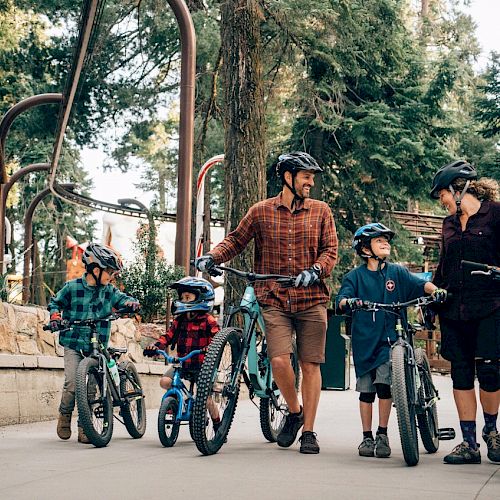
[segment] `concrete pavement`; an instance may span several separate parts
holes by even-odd
[[[500,466],[488,463],[484,442],[481,447],[483,463],[479,465],[451,466],[442,464],[442,458],[460,439],[441,443],[440,450],[434,455],[426,454],[422,447],[419,466],[409,468],[405,465],[400,446],[395,413],[391,417],[389,432],[393,454],[389,459],[362,458],[357,455],[357,446],[361,440],[357,393],[350,391],[323,391],[317,421],[317,431],[321,447],[320,455],[300,455],[297,444],[288,449],[282,449],[265,441],[260,431],[258,409],[248,400],[240,400],[228,442],[216,456],[204,457],[199,455],[186,426],[182,427],[177,445],[170,449],[163,448],[158,439],[156,427],[157,410],[148,411],[148,430],[141,440],[130,439],[123,426],[115,421],[115,432],[109,447],[102,449],[76,443],[76,431],[69,442],[62,442],[55,436],[55,421],[6,427],[0,427],[0,499],[127,499],[179,499],[184,498],[227,499],[414,499],[431,498],[460,500],[485,499],[500,500]],[[460,437],[451,391],[451,380],[448,376],[434,375],[441,397],[439,408],[440,426],[455,426]],[[482,416],[478,415],[478,423],[482,426]]]

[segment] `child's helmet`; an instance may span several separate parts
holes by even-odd
[[[121,271],[123,267],[121,259],[117,253],[112,249],[106,246],[94,243],[90,243],[84,252],[82,258],[86,270],[98,267],[102,269],[110,268],[116,271]]]
[[[211,283],[205,279],[194,277],[185,277],[169,286],[169,288],[176,290],[178,294],[179,300],[174,301],[172,305],[172,312],[174,315],[178,315],[189,312],[211,312],[213,309],[215,296],[214,289]],[[183,292],[189,292],[195,295],[195,300],[190,302],[181,302],[180,297]]]
[[[393,231],[384,225],[378,222],[368,224],[361,227],[355,232],[352,243],[352,247],[356,252],[356,253],[362,257],[367,257],[369,256],[362,253],[362,248],[366,247],[370,249],[370,241],[374,238],[381,236],[386,236],[390,242],[396,234]]]
[[[430,196],[435,199],[439,199],[439,192],[443,189],[449,189],[449,186],[457,179],[462,178],[468,180],[473,180],[477,178],[477,172],[473,166],[464,160],[457,160],[439,169],[435,175],[433,181]]]

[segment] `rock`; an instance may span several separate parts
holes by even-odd
[[[20,353],[22,354],[35,355],[39,355],[40,353],[35,340],[21,334],[21,335],[17,334],[15,336],[18,348]]]
[[[14,336],[8,327],[9,325],[5,317],[3,320],[0,320],[0,352],[17,353],[17,347]]]

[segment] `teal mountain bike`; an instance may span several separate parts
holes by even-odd
[[[217,333],[208,348],[206,356],[198,377],[198,386],[193,412],[193,438],[199,451],[204,455],[216,454],[226,441],[234,416],[239,394],[241,377],[248,387],[251,400],[256,396],[260,398],[259,409],[261,430],[265,438],[274,443],[283,426],[287,408],[286,403],[273,379],[270,360],[267,356],[267,348],[264,322],[252,283],[263,280],[273,280],[277,286],[293,286],[295,277],[272,274],[258,274],[236,270],[229,267],[215,266],[216,272],[229,272],[246,280],[248,284],[239,305],[230,308],[221,331]],[[208,417],[208,408],[216,406],[221,417],[220,423],[215,430]],[[295,347],[290,359],[295,372],[298,388],[299,368],[297,355]]]

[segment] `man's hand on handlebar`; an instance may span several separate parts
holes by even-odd
[[[195,266],[197,270],[201,272],[205,272],[213,276],[218,276],[222,275],[221,271],[217,270],[215,267],[216,265],[212,255],[207,254],[200,257],[195,260]]]

